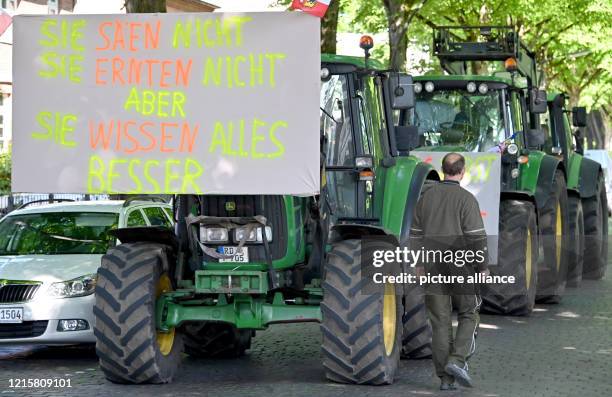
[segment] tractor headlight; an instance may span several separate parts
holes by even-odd
[[[200,238],[203,243],[223,243],[228,242],[228,229],[220,227],[201,227],[200,232]]]
[[[488,85],[486,83],[482,83],[478,86],[478,90],[480,94],[485,95],[488,91]]]
[[[426,92],[430,93],[434,91],[435,87],[433,82],[429,81],[427,82],[426,82],[424,87],[425,87]]]
[[[475,82],[469,82],[466,87],[468,92],[470,93],[474,93],[476,91],[477,87]]]
[[[248,228],[246,227],[240,227],[235,229],[234,230],[234,242],[238,243],[243,240],[246,235],[246,242],[252,242],[263,243],[263,233],[261,227],[256,228],[252,228],[249,234],[247,236]],[[266,238],[268,242],[272,242],[272,230],[270,226],[265,227],[266,234]]]
[[[70,280],[54,283],[49,287],[48,294],[53,297],[58,298],[66,298],[86,296],[94,293],[97,280],[97,274],[90,274],[82,276]]]
[[[420,94],[422,92],[423,88],[422,84],[420,82],[416,82],[414,85],[414,91],[416,94]]]
[[[510,143],[507,147],[507,153],[511,155],[515,155],[517,154],[519,150],[518,146],[514,143]]]

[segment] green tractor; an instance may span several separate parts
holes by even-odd
[[[607,201],[604,174],[599,163],[584,157],[579,130],[574,133],[568,117],[571,113],[573,126],[579,128],[587,126],[587,117],[586,108],[576,107],[570,110],[566,106],[568,99],[566,95],[561,93],[548,94],[548,111],[542,121],[542,128],[545,132],[546,138],[544,150],[562,161],[567,172],[567,182],[570,223],[570,241],[573,246],[569,250],[570,257],[568,273],[568,286],[577,287],[582,279],[601,279],[604,275],[607,264],[608,252]]]
[[[400,356],[417,358],[430,354],[431,331],[424,313],[422,294],[400,284],[381,284],[364,291],[371,281],[362,276],[361,263],[367,264],[370,251],[362,249],[362,238],[385,236],[396,244],[407,243],[413,209],[425,181],[438,178],[432,167],[411,156],[400,156],[392,120],[393,112],[415,105],[410,76],[384,71],[379,63],[368,59],[366,39],[366,58],[322,55],[320,107],[322,184],[319,197],[259,195],[183,195],[174,197],[175,230],[135,228],[117,229],[116,236],[122,243],[107,251],[99,269],[95,304],[97,351],[101,368],[108,380],[118,383],[169,383],[177,371],[183,352],[193,357],[239,357],[249,348],[255,332],[277,323],[321,322],[323,364],[327,378],[336,382],[364,384],[392,384]]]
[[[547,111],[546,93],[538,89],[538,78],[534,54],[522,44],[516,32],[511,27],[442,27],[434,29],[434,51],[447,75],[430,75],[415,77],[416,106],[413,110],[403,111],[400,118],[400,125],[412,126],[408,140],[412,149],[418,151],[493,152],[501,156],[499,218],[499,232],[497,238],[497,265],[491,267],[491,275],[515,276],[515,284],[487,284],[482,286],[483,304],[482,311],[510,315],[526,315],[531,312],[536,301],[558,301],[565,289],[570,256],[565,254],[571,224],[567,184],[567,164],[558,156],[548,154],[542,150],[545,140],[539,116]],[[467,74],[468,63],[489,61],[505,64],[505,71],[489,75]]]

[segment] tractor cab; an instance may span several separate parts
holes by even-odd
[[[417,101],[414,110],[401,113],[400,124],[412,126],[411,132],[414,136],[412,150],[424,151],[496,152],[503,155],[502,190],[518,190],[518,156],[526,153],[531,149],[539,149],[544,142],[544,133],[540,126],[539,115],[546,111],[546,93],[538,89],[538,78],[534,54],[525,47],[514,30],[509,27],[442,27],[434,29],[434,55],[438,57],[442,67],[448,74],[419,76],[414,78],[414,89]],[[469,73],[470,64],[475,71],[503,65],[504,69],[488,74]]]

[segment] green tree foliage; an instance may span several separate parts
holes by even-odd
[[[11,191],[11,155],[10,151],[0,155],[0,194],[9,194]]]
[[[340,14],[340,32],[389,32],[389,47],[387,51],[376,49],[375,55],[387,55],[391,67],[404,66],[406,42],[412,48],[431,53],[431,27],[443,25],[472,25],[493,24],[514,26],[520,33],[524,41],[537,55],[540,66],[544,71],[546,77],[543,81],[545,88],[567,92],[571,95],[573,104],[579,103],[591,107],[609,106],[612,101],[612,50],[612,3],[607,0],[487,0],[360,0],[351,2],[351,7],[344,7],[345,12]],[[419,66],[420,71],[440,71],[436,60],[430,57]],[[484,65],[474,64],[476,72],[482,72]]]
[[[166,13],[166,0],[126,0],[125,5],[126,11],[129,13]]]

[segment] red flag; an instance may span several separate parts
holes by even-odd
[[[293,0],[292,2],[291,9],[301,10],[312,15],[322,18],[325,14],[329,6],[331,0]]]
[[[11,15],[10,15],[2,9],[0,7],[0,35],[2,35],[11,24],[12,23],[12,19]]]

